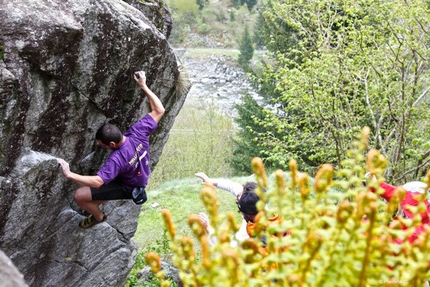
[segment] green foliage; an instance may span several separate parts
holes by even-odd
[[[145,250],[145,252],[155,252],[159,254],[163,254],[163,259],[168,262],[170,262],[171,252],[169,244],[169,241],[166,234],[166,230],[164,228],[163,233],[163,235],[161,239],[157,239],[155,240],[155,244],[153,245],[148,246]]]
[[[259,123],[267,128],[267,132],[255,138],[265,150],[261,157],[281,167],[287,158],[295,158],[303,170],[312,172],[326,161],[338,166],[345,155],[353,135],[365,125],[372,129],[371,146],[378,148],[390,161],[385,176],[393,182],[402,182],[414,180],[423,175],[429,166],[427,135],[430,130],[430,122],[428,89],[430,41],[429,6],[420,1],[412,3],[389,1],[324,1],[288,2],[275,0],[262,7],[261,11],[264,22],[261,34],[267,47],[272,53],[273,59],[270,64],[266,62],[263,70],[255,74],[258,86],[263,88],[264,97],[272,103],[266,110],[267,116]],[[272,133],[273,128],[279,131],[278,136]]]
[[[232,4],[236,7],[242,6],[241,5],[241,0],[230,0]]]
[[[4,60],[4,50],[3,46],[0,46],[0,60]]]
[[[199,10],[201,10],[206,6],[209,4],[209,0],[196,0],[197,5],[199,6]]]
[[[231,10],[230,13],[230,21],[233,22],[236,20],[235,15],[233,10]]]
[[[196,2],[196,0],[176,0],[174,1],[168,1],[169,8],[175,13],[175,14],[180,16],[182,20],[185,20],[187,16],[193,18],[198,14],[199,6]]]
[[[203,0],[204,5],[196,4],[197,10],[192,8],[193,14],[183,12],[184,9],[180,9],[176,6],[182,5],[172,0],[168,0],[167,3],[173,17],[174,22],[171,36],[169,40],[173,45],[177,45],[186,43],[188,47],[200,47],[205,46],[207,42],[199,40],[202,37],[194,37],[195,34],[203,36],[212,43],[215,43],[225,48],[238,48],[241,35],[243,34],[245,23],[253,26],[256,18],[256,14],[252,12],[245,6],[231,7],[230,0],[212,1]],[[187,2],[187,6],[193,6]]]
[[[201,22],[203,21],[198,20],[196,24],[196,28],[198,33],[202,35],[206,35],[210,33],[211,29],[211,25],[210,27],[206,22]]]
[[[203,203],[200,200],[200,192],[202,185],[200,179],[190,174],[188,178],[166,182],[154,189],[147,189],[148,202],[142,205],[141,212],[138,219],[138,226],[135,234],[133,240],[139,247],[139,251],[134,268],[129,275],[128,280],[130,286],[138,286],[138,282],[137,273],[147,265],[143,260],[146,253],[155,252],[160,255],[163,261],[171,264],[173,251],[170,248],[170,241],[166,236],[166,232],[161,214],[161,208],[168,208],[177,222],[176,229],[178,234],[184,235],[193,233],[185,220],[189,215],[204,211]],[[237,208],[232,195],[228,192],[219,190],[218,195],[218,201],[221,203],[220,212],[226,212]],[[249,176],[228,178],[236,182],[243,183],[251,180]],[[157,285],[143,285],[146,286],[161,286],[157,279],[153,277],[153,282],[145,282],[145,284],[159,284]],[[235,212],[236,220],[240,221],[240,215]]]
[[[253,39],[253,43],[255,43],[257,49],[263,49],[265,44],[264,41],[262,34],[264,30],[263,28],[264,28],[265,23],[261,13],[257,13],[258,16],[256,22],[254,26]]]
[[[238,113],[238,117],[234,119],[238,126],[238,131],[236,134],[233,149],[233,156],[230,163],[235,172],[239,174],[251,174],[250,160],[254,157],[259,157],[263,155],[262,153],[264,149],[257,141],[258,135],[267,133],[267,127],[259,124],[260,121],[264,119],[265,113],[256,101],[249,95],[245,95],[242,99],[242,103],[236,106]],[[266,168],[272,167],[271,163],[266,163]]]
[[[125,287],[150,287],[154,286],[155,287],[160,286],[159,280],[154,276],[148,282],[144,282],[144,284],[139,284],[137,274],[140,271],[147,265],[145,259],[145,254],[149,252],[155,252],[158,254],[162,254],[164,261],[171,263],[170,256],[171,258],[171,251],[169,245],[169,241],[164,231],[162,237],[155,240],[155,242],[148,246],[145,246],[145,248],[137,254],[135,264],[128,277],[126,283]]]
[[[235,7],[239,7],[243,5],[246,5],[250,11],[252,10],[257,3],[257,0],[231,0],[231,2]]]
[[[247,5],[248,9],[251,11],[255,6],[257,4],[257,0],[243,0],[243,3]]]
[[[138,282],[137,273],[141,270],[146,266],[144,253],[138,253],[136,257],[135,264],[128,277],[126,283],[125,287],[134,287],[138,286]]]
[[[248,27],[246,24],[245,29],[240,44],[240,53],[238,59],[239,64],[247,70],[249,65],[250,60],[253,58],[254,50],[251,37],[249,31]]]
[[[378,198],[377,192],[371,192],[370,188],[378,189],[387,160],[375,149],[368,153],[366,163],[363,155],[367,148],[369,129],[364,128],[361,139],[354,141],[352,149],[337,171],[329,164],[321,166],[312,184],[307,174],[299,173],[295,161],[290,161],[290,172],[276,171],[274,184],[268,183],[261,160],[254,158],[252,165],[259,188],[260,201],[257,206],[260,211],[255,224],[256,236],[241,243],[237,246],[231,245],[230,239],[237,229],[230,219],[231,214],[223,214],[218,211],[217,197],[212,186],[205,186],[200,195],[210,217],[211,225],[215,227],[216,244],[210,246],[202,223],[196,215],[190,215],[188,221],[201,249],[201,260],[196,257],[196,248],[190,235],[178,235],[175,231],[175,219],[168,210],[163,210],[163,217],[172,242],[173,258],[185,286],[380,286],[423,286],[430,275],[428,266],[430,259],[430,228],[414,244],[406,240],[420,220],[403,220],[404,230],[389,223],[393,209],[398,208],[395,201],[388,204]],[[365,164],[367,169],[377,176],[367,180],[367,188],[361,184],[365,171]],[[153,254],[147,257],[147,262],[156,268],[157,256]],[[277,214],[282,219],[272,222],[268,219]],[[264,236],[267,244],[263,247],[261,240]],[[418,208],[426,208],[422,201]],[[287,230],[289,235],[283,235]]]
[[[138,227],[133,239],[139,247],[140,252],[155,251],[164,258],[170,258],[172,251],[161,248],[162,244],[158,244],[158,242],[164,242],[165,232],[160,210],[162,208],[168,208],[171,212],[172,216],[178,220],[177,229],[178,234],[190,234],[191,232],[186,220],[189,214],[199,213],[203,211],[204,207],[200,200],[200,192],[202,185],[201,180],[194,176],[194,173],[203,170],[197,170],[187,178],[168,181],[159,186],[155,189],[147,189],[148,202],[143,205],[138,220]],[[224,191],[220,191],[218,197],[221,206],[219,211],[226,212],[237,208],[234,201],[234,197],[229,193]],[[230,179],[240,183],[252,180],[247,176],[245,177],[235,177]],[[240,218],[240,214],[236,214],[238,221]],[[153,203],[156,207],[152,207]]]
[[[163,153],[158,163],[151,175],[148,189],[154,189],[160,184],[169,180],[189,177],[199,171],[203,171],[214,176],[227,176],[231,175],[231,170],[227,163],[231,156],[231,147],[232,136],[235,130],[231,119],[223,115],[212,105],[207,106],[208,103],[204,102],[204,106],[200,106],[196,103],[189,102],[184,105],[171,130],[168,141],[163,149]]]

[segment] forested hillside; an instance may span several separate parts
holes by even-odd
[[[309,1],[302,3],[278,1],[193,0],[167,1],[174,18],[174,26],[171,39],[172,44],[181,47],[204,47],[235,48],[241,51],[237,61],[254,79],[255,88],[266,100],[258,102],[245,95],[242,104],[238,105],[239,116],[236,120],[240,129],[232,147],[233,156],[230,163],[236,174],[246,174],[250,172],[249,159],[255,156],[263,158],[267,168],[287,168],[289,159],[296,158],[302,171],[314,172],[321,164],[328,162],[338,167],[345,156],[354,134],[366,125],[371,129],[370,146],[380,149],[390,162],[384,175],[392,182],[400,184],[421,178],[430,167],[430,145],[427,134],[430,129],[428,88],[429,68],[429,5],[425,3],[398,3],[390,1],[363,2],[349,1]],[[256,48],[267,50],[269,57],[262,61],[250,61]]]
[[[258,5],[256,0],[166,0],[170,12],[171,11],[174,20],[172,34],[169,41],[175,46],[219,48],[238,48],[244,29],[248,26],[252,31],[256,22]]]
[[[284,1],[274,0],[260,2],[257,33],[269,52],[270,61],[249,69],[261,94],[267,101],[263,104],[248,99],[241,108],[239,120],[241,131],[240,138],[235,148],[235,160],[243,166],[243,159],[258,155],[264,159],[267,166],[288,169],[288,161],[293,158],[298,161],[300,170],[313,173],[322,163],[331,163],[337,168],[346,156],[354,135],[366,125],[371,129],[370,146],[379,149],[389,162],[384,175],[390,182],[398,184],[421,179],[430,167],[429,114],[429,71],[430,46],[429,24],[430,15],[428,2],[362,1]]]

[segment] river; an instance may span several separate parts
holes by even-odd
[[[231,117],[235,117],[237,113],[233,105],[240,103],[241,97],[247,93],[258,99],[260,98],[251,85],[249,78],[242,69],[237,66],[237,56],[239,52],[234,53],[234,50],[226,50],[224,54],[218,52],[211,55],[211,49],[205,49],[204,54],[200,48],[197,52],[191,48],[189,49],[176,49],[175,52],[184,66],[192,85],[186,100],[186,104],[195,106],[197,108],[205,107],[210,105],[219,107],[219,112]]]

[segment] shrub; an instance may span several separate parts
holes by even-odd
[[[325,164],[320,167],[313,182],[306,173],[300,173],[294,160],[290,160],[290,172],[276,171],[275,183],[268,183],[262,162],[258,157],[252,160],[252,169],[256,176],[260,198],[258,205],[260,212],[257,221],[258,237],[246,240],[236,247],[232,247],[229,240],[237,229],[232,213],[218,214],[219,206],[213,186],[205,186],[201,192],[201,198],[206,208],[218,239],[213,247],[209,246],[204,227],[197,215],[190,215],[188,221],[201,247],[201,260],[197,259],[195,246],[190,236],[178,236],[175,232],[175,226],[168,210],[163,210],[163,217],[170,237],[174,263],[181,270],[180,274],[185,286],[368,286],[385,285],[423,286],[430,273],[428,266],[430,256],[428,251],[430,247],[429,232],[417,240],[413,246],[406,240],[398,245],[392,242],[396,239],[404,239],[411,233],[416,220],[405,221],[406,229],[396,228],[388,224],[395,206],[382,202],[370,188],[378,188],[379,182],[383,180],[381,176],[386,166],[386,159],[376,150],[369,151],[366,159],[365,154],[370,129],[364,127],[360,141],[356,141],[348,154],[349,158],[343,161],[340,169],[335,171],[331,165]],[[165,284],[163,273],[159,268],[159,259],[155,253],[151,253],[146,256],[147,264],[151,265],[158,278]],[[361,183],[366,169],[376,175],[377,180],[369,179],[365,188]],[[284,220],[268,226],[268,218],[273,214],[277,214]],[[264,254],[259,251],[262,244],[259,239],[266,237],[268,254]],[[289,230],[289,236],[272,236]],[[267,189],[265,193],[261,192],[262,188]]]
[[[208,35],[211,30],[211,28],[208,24],[204,23],[206,22],[198,21],[196,25],[197,32],[200,34],[204,35]]]

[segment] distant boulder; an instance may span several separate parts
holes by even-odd
[[[182,287],[183,283],[179,275],[179,269],[165,262],[161,262],[161,268],[165,273],[165,274],[164,278],[172,283],[174,283],[174,286]],[[142,283],[144,282],[151,281],[151,278],[154,278],[155,276],[151,269],[151,267],[147,266],[141,270],[137,273],[138,281]]]

